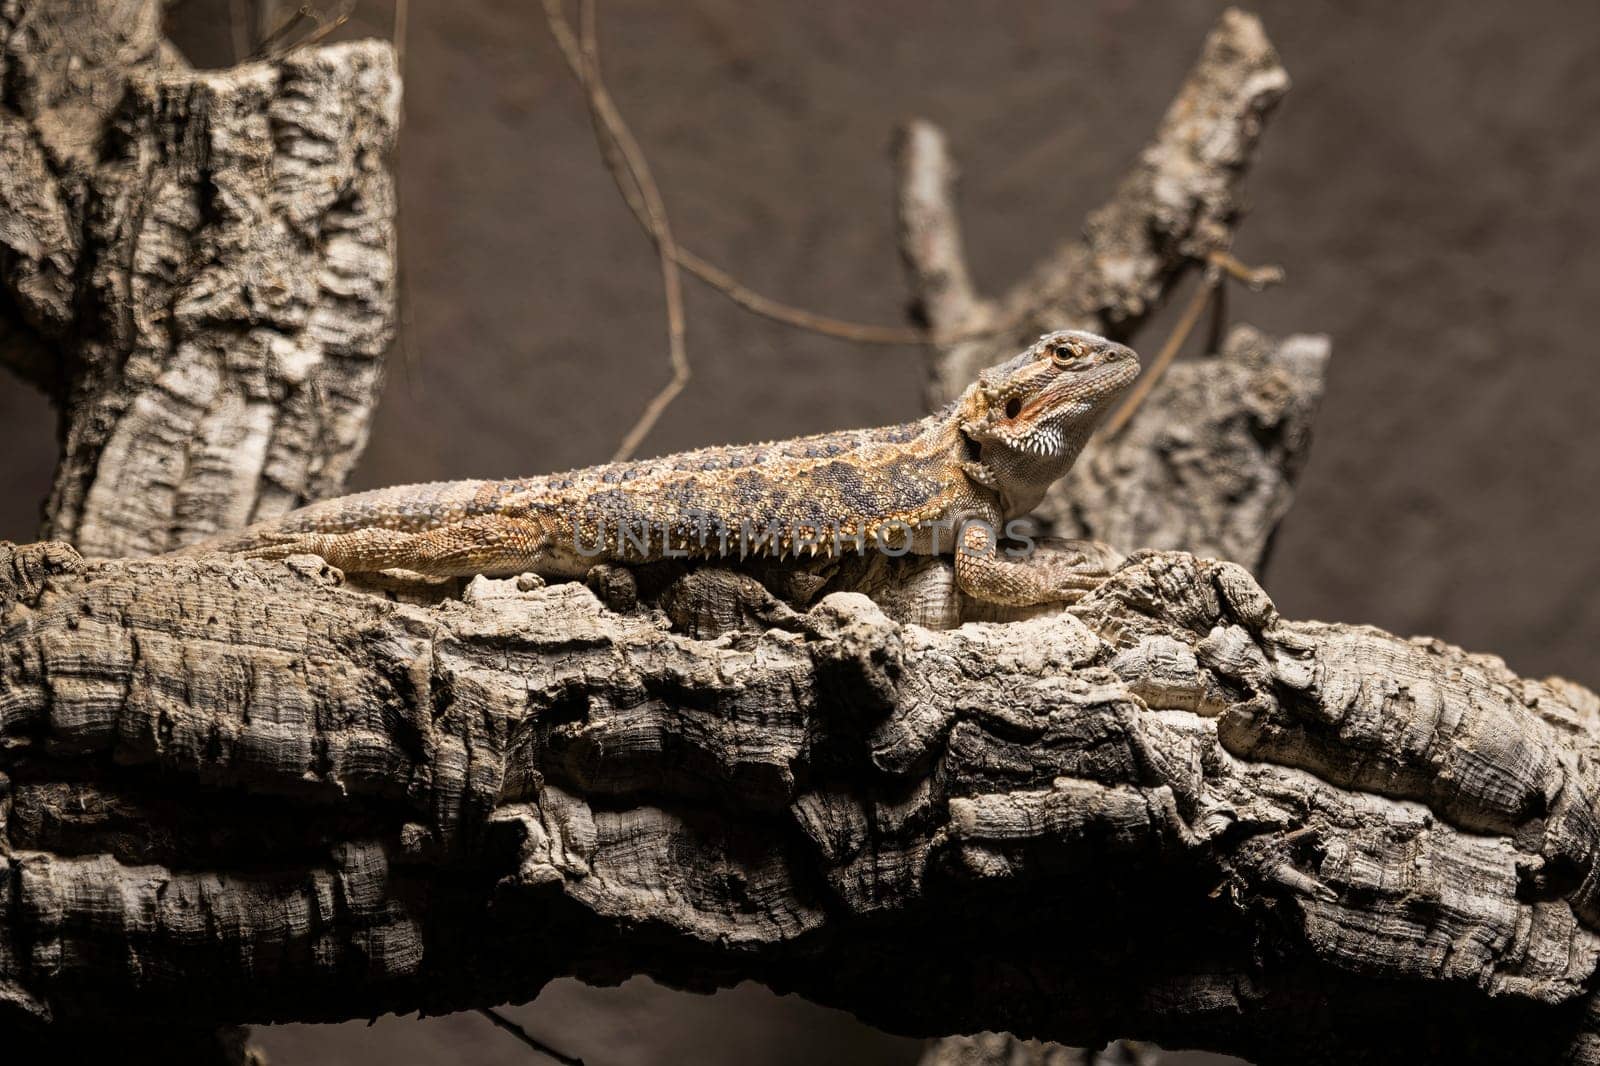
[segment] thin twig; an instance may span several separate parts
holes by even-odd
[[[566,1066],[585,1066],[580,1058],[567,1055],[549,1046],[531,1035],[520,1025],[492,1008],[478,1008],[478,1012],[498,1027],[510,1033],[530,1048]]]
[[[683,270],[748,311],[776,322],[820,334],[866,344],[902,345],[931,343],[946,344],[1004,332],[1005,323],[943,335],[912,328],[851,322],[800,308],[758,293],[704,257],[674,242],[672,256]],[[593,70],[591,81],[584,84],[592,114],[599,110],[598,124],[606,135],[601,138],[601,152],[631,212],[653,240],[656,236],[653,214],[640,189],[618,173],[626,168],[633,177],[628,155],[642,167],[644,156],[619,114],[597,68]],[[575,75],[582,81],[582,50],[564,18],[559,0],[544,0],[551,31]]]
[[[1258,292],[1270,286],[1281,283],[1285,278],[1285,271],[1281,266],[1269,265],[1251,268],[1226,251],[1214,251],[1208,255],[1207,261],[1230,277],[1242,282],[1250,289]]]
[[[396,67],[404,77],[404,60],[406,39],[408,27],[409,0],[395,0],[392,28],[392,41],[396,57]]]
[[[585,84],[591,88],[591,114],[604,120],[603,130],[610,133],[626,168],[626,173],[646,209],[657,247],[667,308],[670,363],[673,377],[647,406],[614,455],[613,463],[631,457],[667,407],[686,386],[691,374],[685,346],[686,325],[676,243],[671,232],[664,201],[643,152],[600,79],[595,0],[580,0],[581,47]],[[625,184],[614,169],[613,174],[621,190]]]
[[[864,344],[898,345],[931,343],[943,344],[999,332],[993,328],[956,335],[944,336],[912,328],[850,322],[791,306],[751,290],[722,269],[680,246],[677,259],[687,272],[745,309],[767,319],[815,333]]]
[[[1219,346],[1226,326],[1226,287],[1223,280],[1230,278],[1240,281],[1255,292],[1284,280],[1285,272],[1279,265],[1248,266],[1226,251],[1215,251],[1207,255],[1201,283],[1163,347],[1123,404],[1108,420],[1105,431],[1107,436],[1114,435],[1124,427],[1164,374],[1193,330],[1208,305],[1213,309],[1208,344],[1212,350]]]
[[[1215,352],[1220,350],[1224,342],[1229,316],[1229,287],[1219,276],[1212,290],[1212,298],[1209,305],[1210,311],[1205,340],[1205,352]]]
[[[235,63],[244,62],[250,52],[250,35],[246,16],[242,8],[242,0],[229,0],[229,26],[232,44],[232,58]]]
[[[320,13],[313,11],[312,16],[318,20],[318,27],[286,51],[291,51],[317,43],[347,22],[356,0],[343,0],[339,13],[325,22]]]
[[[319,42],[348,21],[356,0],[342,0],[338,13],[328,18],[309,3],[302,4],[265,36],[249,58],[255,59],[278,59],[296,50]],[[291,43],[284,44],[295,29],[308,20],[315,22],[316,27],[303,37]]]
[[[287,16],[271,31],[265,35],[251,54],[250,58],[259,59],[267,56],[273,48],[302,22],[314,16],[310,4],[302,4]]]
[[[652,399],[623,440],[612,461],[621,461],[631,456],[663,412],[687,384],[691,374],[684,343],[685,327],[677,253],[661,196],[646,160],[599,77],[592,0],[581,0],[579,18],[585,34],[581,43],[574,35],[563,13],[561,0],[543,0],[549,27],[569,66],[585,90],[592,121],[613,178],[626,201],[641,204],[645,227],[657,246],[667,310],[671,379]]]
[[[1219,268],[1208,268],[1179,321],[1151,365],[1143,374],[1123,404],[1108,420],[1105,430],[1107,436],[1115,435],[1125,426],[1174,360],[1220,285]]]

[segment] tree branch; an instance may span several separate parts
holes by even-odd
[[[344,589],[314,560],[282,567],[197,560],[86,565],[69,549],[44,544],[0,553],[0,1017],[11,1023],[120,1019],[192,1032],[242,1020],[340,1018],[398,1009],[443,1010],[530,997],[554,974],[610,981],[638,971],[697,988],[753,977],[912,1033],[997,1028],[1090,1044],[1128,1033],[1271,1058],[1563,1055],[1600,1062],[1594,1032],[1594,694],[1562,681],[1522,681],[1495,661],[1363,629],[1283,622],[1240,569],[1176,554],[1138,557],[1073,612],[943,633],[900,623],[848,592],[801,614],[750,577],[717,570],[595,577],[613,613],[581,586],[474,581],[460,604],[400,603]],[[222,74],[140,73],[87,190],[119,173],[149,205],[77,219],[74,196],[0,196],[9,300],[49,344],[57,277],[114,278],[174,291],[154,308],[210,307],[173,325],[100,321],[57,364],[79,433],[80,488],[56,493],[56,526],[125,551],[164,545],[295,501],[232,473],[190,510],[160,499],[173,477],[190,484],[192,434],[238,421],[155,371],[215,343],[208,367],[229,382],[241,340],[282,325],[252,305],[241,312],[140,266],[151,217],[189,224],[150,198],[152,155],[233,114],[258,124],[302,74],[258,67]],[[1326,346],[1237,334],[1224,355],[1159,388],[1139,420],[1080,468],[1077,507],[1052,512],[1057,529],[1102,534],[1125,545],[1188,543],[1256,563],[1303,449]],[[1157,142],[1082,243],[1088,267],[1054,282],[1044,269],[1006,306],[1072,314],[1082,285],[1100,329],[1127,330],[1190,259],[1226,243],[1233,184],[1265,109],[1286,84],[1252,19],[1230,14],[1201,65],[1252,71],[1239,91],[1190,77],[1212,141],[1174,107]],[[91,506],[117,431],[143,403],[167,404],[143,423],[182,462],[140,482],[157,502],[133,513]],[[946,306],[967,303],[938,182],[924,190],[924,289],[943,255]],[[888,611],[918,616],[896,589],[949,587],[947,565],[914,559],[876,573]],[[354,241],[355,305],[377,307],[387,237]],[[1218,181],[1185,186],[1172,227],[1144,208],[1195,161]],[[233,228],[226,197],[201,219],[225,260],[254,228]],[[361,429],[306,434],[331,469],[359,448]],[[394,92],[379,62],[349,107],[378,106]],[[277,416],[307,394],[299,386],[243,393]],[[71,176],[76,156],[39,136],[43,171]],[[363,376],[337,399],[364,426]],[[90,253],[41,239],[58,220]],[[198,98],[208,105],[170,129],[159,118]],[[345,306],[337,287],[320,287],[313,304]],[[1194,437],[1152,422],[1163,405]],[[238,179],[247,204],[276,189]],[[341,114],[337,92],[306,114]],[[151,336],[159,357],[117,339]],[[388,142],[372,133],[363,166]]]
[[[29,4],[0,28],[7,76],[0,104],[0,313],[28,342],[7,363],[50,393],[66,412],[65,444],[47,511],[46,530],[95,557],[157,553],[339,491],[363,444],[394,317],[393,191],[382,161],[395,136],[399,89],[390,49],[377,41],[298,50],[277,62],[202,72],[186,70],[159,35],[159,3],[149,0],[130,17],[113,2]]]
[[[382,158],[394,141],[399,85],[387,46],[373,42],[298,51],[284,61],[194,73],[161,34],[159,0],[44,0],[0,10],[0,292],[0,362],[63,409],[64,448],[46,510],[46,529],[95,556],[152,553],[339,490],[363,443],[394,318],[393,193]],[[243,1029],[164,1024],[126,1016],[120,1024],[7,1029],[7,1048],[21,1059],[259,1063]],[[15,975],[17,941],[0,950],[0,974]],[[15,899],[14,876],[0,894]],[[0,797],[0,821],[14,809]]]
[[[453,1008],[528,997],[560,973],[609,982],[637,972],[698,989],[754,977],[909,1033],[994,1029],[1088,1044],[1119,1034],[1304,1062],[1418,1055],[1477,1063],[1558,1053],[1600,1062],[1589,986],[1600,954],[1594,819],[1600,698],[1568,682],[1518,679],[1496,660],[1364,628],[1283,621],[1245,570],[1172,552],[1141,555],[1068,614],[941,632],[893,623],[862,596],[837,594],[785,626],[710,640],[664,631],[655,613],[612,614],[578,583],[524,590],[517,581],[474,580],[462,601],[430,609],[344,590],[311,558],[291,567],[203,559],[85,565],[61,545],[6,553],[0,732],[7,749],[6,900],[0,931],[0,1008],[14,1021],[114,1016],[202,1024]]]
[[[1238,190],[1265,119],[1288,88],[1290,81],[1256,17],[1231,9],[1223,15],[1149,145],[1109,202],[1090,215],[1083,236],[1067,243],[994,302],[977,299],[970,291],[952,196],[953,170],[941,133],[927,121],[914,122],[902,136],[897,153],[901,250],[920,315],[940,333],[982,330],[997,321],[1011,325],[1011,331],[930,349],[929,407],[937,407],[957,395],[981,370],[1014,351],[1019,342],[1053,329],[1084,328],[1124,340],[1160,304],[1171,285],[1187,267],[1231,246],[1233,226],[1240,209]]]
[[[1231,331],[1216,357],[1175,362],[1123,432],[1109,438],[1097,438],[1066,478],[1054,488],[1035,514],[1056,534],[1069,537],[1096,537],[1129,552],[1142,547],[1182,550],[1241,563],[1254,570],[1262,564],[1275,529],[1292,504],[1294,483],[1309,451],[1314,418],[1321,398],[1331,348],[1326,336],[1295,334],[1278,341],[1242,324]]]

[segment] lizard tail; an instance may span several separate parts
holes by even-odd
[[[381,528],[407,532],[421,532],[500,510],[507,495],[522,486],[522,482],[468,480],[439,482],[387,487],[318,502],[239,530],[212,537],[177,550],[171,554],[188,555],[210,552],[235,553],[247,552],[299,534],[339,534],[367,528]]]

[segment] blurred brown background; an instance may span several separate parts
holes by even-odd
[[[1315,447],[1265,579],[1287,615],[1369,623],[1502,654],[1516,670],[1600,684],[1593,651],[1600,634],[1600,427],[1600,208],[1600,15],[1592,5],[1546,0],[1502,4],[1278,1],[1256,4],[1296,84],[1265,136],[1237,253],[1288,268],[1289,284],[1260,296],[1234,292],[1233,313],[1271,331],[1329,332],[1335,355]],[[896,121],[921,114],[943,124],[962,163],[965,231],[979,282],[993,292],[1081,224],[1152,130],[1222,5],[1198,0],[1047,2],[608,0],[599,11],[606,78],[654,164],[679,239],[770,295],[845,317],[897,323],[906,300],[894,249],[887,144]],[[405,116],[400,152],[403,329],[371,444],[353,487],[444,478],[525,474],[603,461],[667,375],[660,287],[653,255],[598,161],[584,107],[531,0],[411,3],[404,44]],[[857,347],[767,324],[687,281],[692,383],[645,445],[645,453],[907,419],[919,413],[919,364],[913,350]],[[844,1016],[748,987],[711,998],[680,995],[638,980],[617,991],[562,984],[513,1014],[542,1036],[598,1066],[670,1062],[911,1063],[920,1045],[872,1032]],[[264,1030],[263,1041],[281,1063],[524,1063],[530,1054],[474,1015],[428,1021]],[[0,386],[0,538],[30,539],[54,458],[53,419],[42,399],[9,380]],[[230,64],[243,0],[183,0],[172,9],[172,35],[198,64]],[[362,0],[342,35],[392,35],[392,7]],[[1166,328],[1159,320],[1140,340],[1152,352]]]

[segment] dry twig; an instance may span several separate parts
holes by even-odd
[[[522,1026],[493,1008],[479,1008],[477,1012],[499,1028],[511,1034],[529,1048],[566,1066],[584,1066],[582,1059],[562,1053],[532,1035]]]
[[[1015,333],[1039,313],[1033,301],[1012,301],[1005,307],[976,297],[967,278],[949,189],[954,177],[940,133],[927,124],[916,124],[897,147],[907,184],[903,190],[902,245],[926,237],[917,253],[907,252],[928,321],[926,329],[855,323],[799,308],[758,293],[721,268],[677,243],[671,232],[664,203],[643,151],[617,108],[599,70],[594,0],[580,0],[580,33],[575,35],[563,12],[563,0],[543,0],[548,26],[568,65],[583,88],[603,159],[628,207],[657,246],[667,307],[671,379],[652,399],[613,455],[614,462],[631,456],[665,410],[688,383],[690,372],[684,341],[685,326],[679,267],[752,313],[789,326],[832,337],[868,344],[923,344],[947,348]],[[1275,269],[1251,270],[1224,252],[1208,257],[1214,278],[1225,274],[1256,288],[1279,279]],[[1192,320],[1169,345],[1174,352],[1194,326]],[[1116,418],[1119,429],[1137,405],[1129,404]],[[944,290],[938,300],[927,300],[930,287]],[[930,185],[917,196],[919,175]],[[1173,357],[1166,353],[1156,364],[1163,368]]]
[[[1285,272],[1278,266],[1249,267],[1228,252],[1217,252],[1210,255],[1201,282],[1164,345],[1122,405],[1107,421],[1104,432],[1108,436],[1117,434],[1138,410],[1174,360],[1208,305],[1215,311],[1210,343],[1212,350],[1220,345],[1226,326],[1223,301],[1226,278],[1237,279],[1255,292],[1282,281]]]
[[[409,20],[409,0],[396,0],[393,13],[392,32],[391,40],[395,51],[396,65],[404,78],[404,65],[405,45]]]
[[[597,66],[584,72],[582,49],[563,13],[561,0],[545,0],[545,9],[550,28],[571,69],[585,89],[592,114],[597,115],[601,152],[631,212],[653,240],[657,237],[657,221],[666,219],[658,193],[652,206],[637,179],[640,171],[649,175],[645,157],[617,109]],[[862,343],[895,345],[925,343],[933,339],[927,331],[899,327],[851,322],[799,308],[756,292],[710,261],[673,241],[672,258],[684,270],[745,309],[773,321],[821,334]],[[585,1],[579,17],[589,24],[592,36],[593,4]],[[627,170],[628,180],[623,181],[622,170]]]
[[[1119,409],[1107,421],[1104,432],[1107,437],[1119,432],[1137,411],[1177,355],[1204,311],[1216,296],[1220,284],[1213,270],[1208,269],[1184,310],[1180,319],[1156,357],[1142,375]]]
[[[561,0],[543,0],[548,25],[570,69],[583,87],[602,155],[620,191],[657,246],[667,309],[671,380],[654,397],[619,446],[611,461],[628,459],[689,380],[690,370],[684,343],[685,327],[677,253],[662,199],[647,162],[599,76],[598,52],[592,0],[584,0],[579,10],[584,39],[576,37],[563,12]]]
[[[318,43],[347,22],[354,7],[355,0],[342,0],[334,14],[326,16],[310,3],[302,4],[281,21],[261,42],[250,56],[252,60],[280,58],[297,49]],[[302,37],[288,43],[291,35],[307,20],[315,23],[314,27]]]

